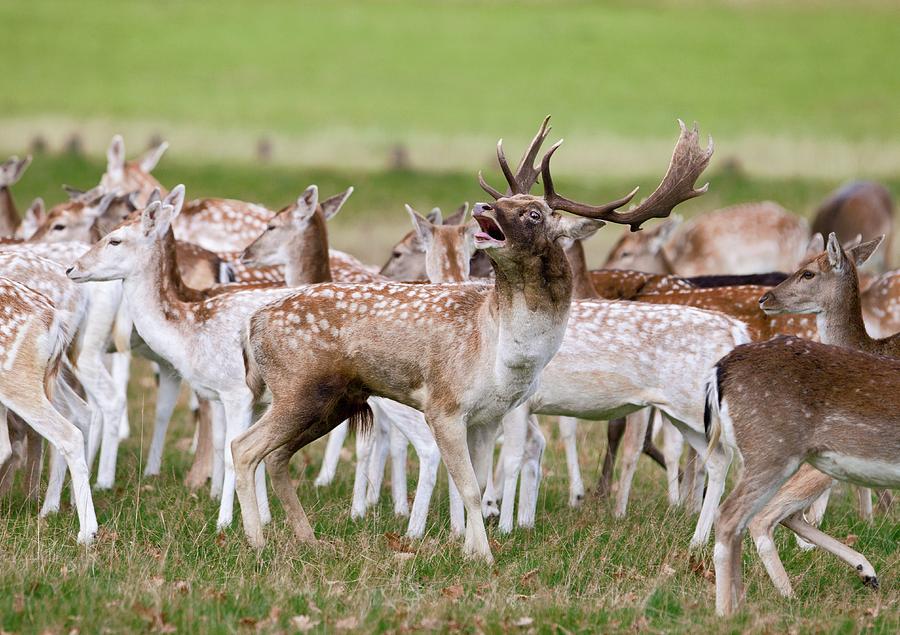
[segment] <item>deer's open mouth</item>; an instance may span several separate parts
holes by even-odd
[[[482,214],[474,215],[474,219],[478,224],[481,231],[475,234],[474,239],[476,246],[482,247],[493,246],[500,246],[505,243],[506,237],[495,220],[487,215]]]

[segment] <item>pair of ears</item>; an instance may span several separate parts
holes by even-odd
[[[429,248],[433,238],[435,227],[446,225],[459,226],[465,225],[468,219],[469,202],[465,202],[460,208],[445,220],[442,217],[442,212],[439,207],[435,207],[424,217],[411,206],[405,203],[405,208],[411,219],[414,231],[419,244],[425,249]]]
[[[853,262],[856,267],[860,267],[872,256],[883,241],[886,236],[882,235],[868,242],[861,242],[861,236],[847,244],[852,246],[845,247],[841,245],[835,233],[831,232],[825,250],[829,265],[836,271],[845,273],[849,268],[848,262]],[[819,238],[821,242],[821,234],[816,234]]]
[[[32,161],[32,157],[29,155],[20,160],[16,155],[11,157],[0,165],[0,187],[9,187],[19,181]]]
[[[298,198],[291,211],[292,221],[296,224],[306,223],[313,216],[320,205],[319,200],[318,189],[317,185],[310,185]],[[343,192],[328,198],[321,202],[321,207],[325,220],[329,220],[338,213],[355,190],[351,185]]]
[[[107,173],[114,178],[120,178],[124,174],[125,162],[125,145],[122,136],[117,134],[113,137],[107,152]],[[140,170],[146,173],[150,173],[156,166],[168,148],[168,143],[164,141],[149,150],[143,155],[135,161]]]

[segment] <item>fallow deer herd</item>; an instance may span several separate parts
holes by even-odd
[[[538,158],[550,130],[548,116],[513,170],[499,142],[496,155],[507,185],[499,190],[477,175],[489,199],[444,218],[438,208],[425,216],[406,206],[413,229],[397,243],[381,271],[329,246],[327,223],[348,201],[354,188],[322,200],[313,184],[279,212],[244,201],[214,198],[185,202],[185,186],[165,188],[150,174],[167,149],[165,143],[128,162],[122,137],[112,139],[100,185],[46,211],[39,198],[20,219],[11,191],[32,160],[13,157],[0,166],[0,415],[0,493],[7,493],[19,469],[28,496],[38,497],[44,438],[52,451],[42,515],[58,511],[68,468],[82,543],[90,543],[98,527],[88,478],[98,454],[96,490],[115,484],[118,444],[129,434],[126,395],[131,355],[140,354],[157,364],[159,389],[146,475],[160,474],[166,433],[182,381],[192,390],[198,426],[195,462],[186,481],[195,488],[210,480],[210,494],[220,501],[216,528],[231,525],[235,493],[248,542],[262,548],[269,514],[266,473],[298,541],[317,541],[288,469],[294,453],[329,434],[318,488],[332,481],[348,429],[356,429],[356,471],[350,517],[360,519],[379,496],[389,455],[395,513],[409,516],[408,536],[422,537],[440,462],[449,474],[451,529],[463,539],[464,553],[492,562],[484,518],[498,514],[501,533],[520,527],[535,525],[546,441],[538,415],[557,415],[568,468],[570,506],[585,504],[576,438],[577,420],[608,421],[606,450],[597,493],[616,493],[615,516],[625,515],[638,456],[645,452],[664,468],[669,503],[700,512],[690,547],[703,548],[715,531],[716,610],[729,615],[741,602],[741,543],[748,528],[772,582],[784,596],[793,591],[771,536],[777,523],[847,562],[867,586],[878,587],[876,571],[865,557],[817,528],[835,480],[859,485],[860,512],[872,516],[872,488],[900,488],[900,272],[889,270],[894,207],[889,191],[877,183],[850,183],[822,204],[812,225],[773,202],[744,203],[681,222],[672,209],[707,190],[696,185],[711,158],[714,145],[701,146],[698,129],[682,126],[670,164],[656,191],[626,210],[636,191],[598,206],[574,201],[558,193],[550,166],[559,142]],[[582,243],[608,223],[629,226],[600,270],[589,270]],[[415,447],[420,472],[412,510],[407,503],[406,444]],[[725,495],[730,463],[740,463],[733,490]],[[620,476],[613,487],[613,465],[622,449]],[[882,491],[879,508],[893,500]]]

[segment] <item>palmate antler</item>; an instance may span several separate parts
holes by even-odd
[[[550,114],[543,121],[537,133],[526,150],[514,175],[511,170],[504,153],[502,144],[503,140],[499,140],[497,146],[497,156],[500,166],[509,185],[505,195],[486,183],[480,171],[478,175],[480,186],[495,199],[518,194],[525,194],[530,191],[541,171],[534,163],[537,154],[550,131]]]
[[[570,200],[555,192],[550,171],[550,159],[561,142],[554,145],[543,158],[541,168],[546,203],[553,209],[567,211],[581,216],[630,225],[632,231],[638,231],[642,223],[652,218],[665,218],[680,203],[705,193],[708,188],[708,183],[698,189],[693,188],[697,179],[709,163],[714,148],[711,135],[705,151],[698,145],[699,131],[696,123],[689,131],[682,120],[678,120],[681,130],[667,173],[655,191],[638,205],[625,212],[614,211],[630,201],[637,192],[637,188],[623,198],[598,206],[587,205]]]

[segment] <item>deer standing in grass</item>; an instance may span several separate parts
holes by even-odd
[[[732,613],[742,598],[741,553],[744,532],[753,519],[778,494],[780,489],[806,462],[830,477],[868,486],[900,488],[900,359],[787,337],[739,347],[719,362],[708,383],[705,419],[711,444],[721,441],[738,453],[743,462],[743,471],[734,488],[720,508],[715,530],[716,610],[721,616]],[[859,573],[874,580],[874,570],[864,571],[866,563],[862,558]]]
[[[549,182],[549,154],[544,157],[546,198],[518,191],[507,197],[483,183],[497,200],[494,204],[477,203],[473,215],[481,230],[474,236],[475,248],[487,250],[496,272],[493,288],[469,288],[458,285],[315,285],[260,310],[251,318],[245,342],[249,383],[257,391],[268,385],[274,401],[259,423],[236,440],[233,448],[245,531],[251,544],[260,548],[264,542],[251,476],[264,458],[297,538],[313,542],[314,535],[287,470],[290,456],[347,418],[361,422],[370,414],[366,399],[374,393],[421,410],[434,434],[443,459],[461,494],[467,514],[464,552],[492,561],[481,512],[481,489],[486,477],[487,455],[502,416],[534,391],[540,372],[560,347],[570,309],[572,278],[559,239],[580,238],[597,230],[605,220],[638,227],[649,218],[666,215],[676,202],[660,191],[629,212],[615,212],[634,195],[598,207],[578,204],[555,195]],[[563,217],[554,210],[565,209],[582,218]],[[523,168],[534,171],[532,155]]]
[[[78,543],[90,543],[97,529],[97,524],[89,483],[89,474],[85,458],[84,438],[80,430],[57,411],[50,401],[64,350],[68,344],[67,335],[52,303],[42,294],[14,281],[0,277],[0,383],[0,434],[7,435],[6,414],[8,409],[18,415],[39,434],[48,440],[64,458],[72,478],[74,497],[80,524]],[[8,445],[8,438],[0,446]]]
[[[126,222],[95,244],[67,271],[71,279],[80,282],[95,280],[123,280],[122,288],[137,332],[154,352],[169,362],[200,396],[213,401],[214,441],[216,452],[225,462],[217,461],[213,465],[224,465],[224,473],[214,474],[213,486],[222,493],[217,527],[222,528],[231,523],[233,500],[233,469],[229,442],[250,425],[254,398],[245,381],[240,343],[246,320],[259,307],[290,294],[286,289],[246,290],[209,297],[183,284],[175,260],[175,240],[171,230],[172,222],[182,207],[184,187],[174,188],[165,201],[155,201],[143,210],[138,218]],[[268,516],[263,473],[259,471],[256,479],[262,495],[260,502],[264,519]]]
[[[18,182],[31,162],[31,157],[27,156],[23,159],[13,156],[0,165],[0,238],[11,237],[15,234],[20,224],[20,219],[10,190],[11,186]]]
[[[878,340],[868,336],[862,316],[857,269],[873,255],[881,242],[881,238],[858,245],[844,252],[834,232],[829,237],[826,252],[811,260],[781,284],[765,293],[759,300],[760,307],[769,315],[778,316],[797,313],[814,314],[817,320],[819,336],[824,343],[900,359],[900,335]],[[748,528],[769,575],[779,592],[786,596],[793,595],[792,586],[775,547],[773,535],[775,525],[781,522],[808,541],[821,546],[847,562],[867,585],[877,585],[873,568],[863,556],[808,524],[803,517],[803,510],[832,487],[833,477],[808,465],[803,465],[785,484],[763,510],[750,521]],[[866,487],[859,490],[868,502],[868,510],[871,515],[871,493]]]

